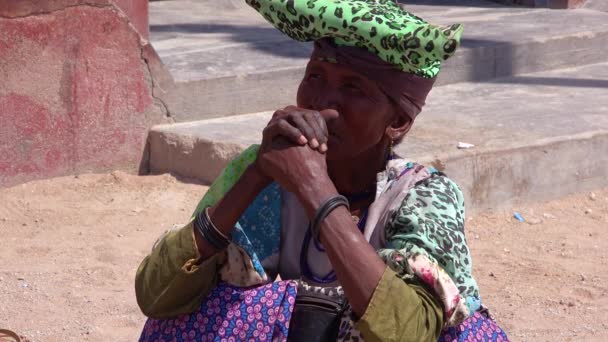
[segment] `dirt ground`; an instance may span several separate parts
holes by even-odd
[[[141,177],[118,172],[109,174],[68,177],[33,182],[6,189],[0,189],[0,328],[11,328],[27,336],[33,341],[136,341],[145,319],[135,303],[133,280],[136,268],[155,240],[164,230],[187,219],[207,187],[179,182],[169,175]],[[608,341],[608,188],[555,201],[517,209],[529,222],[521,223],[512,218],[513,211],[479,214],[467,220],[467,236],[473,253],[475,274],[480,284],[484,300],[514,341]]]

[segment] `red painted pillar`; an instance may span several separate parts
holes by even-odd
[[[148,39],[149,35],[148,4],[148,0],[0,0],[0,16],[9,17],[17,17],[51,12],[72,6],[83,5],[102,5],[112,3],[120,8],[129,18],[131,22],[143,38]]]
[[[138,31],[143,38],[148,39],[149,37],[149,30],[148,7],[148,0],[113,0],[127,15],[130,19],[132,23]]]
[[[0,0],[0,137],[0,188],[35,179],[52,177],[84,172],[123,169],[136,170],[142,160],[148,129],[153,125],[169,120],[158,91],[154,93],[153,89],[160,79],[156,75],[164,70],[153,49],[141,38],[147,36],[147,0]]]

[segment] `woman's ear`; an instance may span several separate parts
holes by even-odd
[[[395,117],[391,124],[386,128],[386,134],[394,141],[399,141],[408,133],[411,128],[413,124],[413,120],[402,110],[397,110]]]

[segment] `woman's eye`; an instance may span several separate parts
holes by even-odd
[[[362,92],[361,88],[358,86],[354,84],[350,83],[346,84],[343,87],[349,91],[354,92]]]
[[[316,80],[321,79],[321,75],[316,73],[310,73],[307,78],[309,80]]]

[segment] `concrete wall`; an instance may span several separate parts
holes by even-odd
[[[548,2],[548,6],[546,7],[557,9],[579,8],[580,7],[584,5],[585,1],[586,0],[547,0]]]
[[[111,1],[56,0],[0,1],[0,134],[0,186],[8,186],[29,180],[83,172],[119,168],[136,169],[141,159],[148,128],[155,124],[171,121],[160,98],[159,75],[164,70],[153,49],[142,38],[128,16]]]

